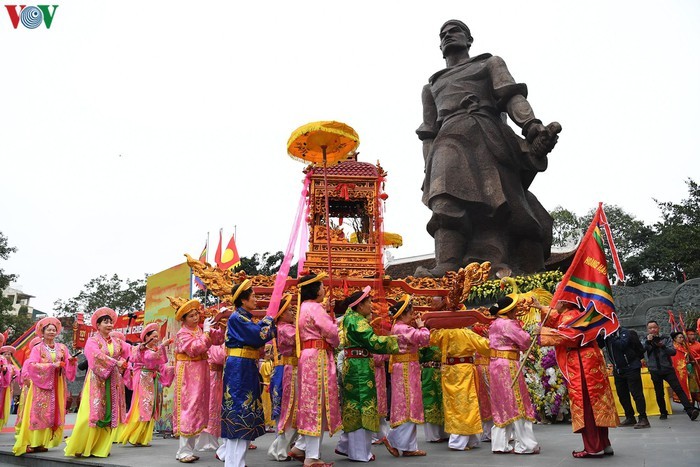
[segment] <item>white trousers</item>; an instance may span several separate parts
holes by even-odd
[[[305,446],[305,455],[307,459],[316,460],[321,459],[321,445],[323,437],[323,431],[320,436],[303,435]],[[300,449],[298,441],[297,442],[296,446]]]
[[[470,449],[479,445],[480,443],[480,438],[481,434],[464,435],[450,434],[449,438],[448,447],[451,449],[461,450],[465,450]]]
[[[225,462],[226,454],[226,440],[222,438],[222,442],[221,445],[217,448],[216,453],[216,455],[221,462]]]
[[[194,455],[195,445],[198,439],[198,435],[190,437],[186,437],[181,435],[179,438],[179,448],[176,454],[176,459],[182,459]]]
[[[406,422],[394,428],[391,428],[387,436],[388,439],[391,445],[401,451],[414,451],[418,449],[417,440],[417,424],[410,422]]]
[[[297,439],[298,440],[294,443],[294,447],[299,450],[305,452],[306,450],[306,439],[304,435],[300,435]]]
[[[223,441],[221,438],[214,437],[213,435],[203,430],[198,436],[195,446],[195,451],[216,451]]]
[[[268,458],[278,461],[285,461],[291,448],[291,442],[297,430],[291,428],[282,433],[278,433],[277,436],[268,449]]]
[[[380,423],[378,432],[373,433],[372,438],[373,443],[377,441],[381,440],[388,435],[390,428],[389,422],[384,418],[380,416]]]
[[[336,447],[336,450],[347,455],[350,460],[365,462],[369,462],[372,456],[371,445],[373,432],[368,431],[364,429],[359,429],[348,433],[344,432],[342,433]]]
[[[431,441],[435,442],[448,437],[444,430],[444,427],[442,426],[430,423],[423,424],[425,436],[427,441]]]
[[[225,467],[245,467],[245,457],[250,441],[242,439],[224,439],[225,453],[224,457]]]
[[[482,431],[481,438],[480,438],[482,442],[489,441],[491,440],[491,432],[494,425],[493,420],[492,418],[491,420],[487,421],[482,421]]]
[[[513,451],[517,453],[530,453],[535,451],[539,446],[533,431],[532,422],[524,419],[519,419],[504,427],[498,427],[494,425],[491,431],[492,451],[508,452]]]

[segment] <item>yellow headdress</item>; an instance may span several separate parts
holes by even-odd
[[[489,312],[493,315],[501,316],[506,314],[516,307],[518,300],[518,295],[514,293],[507,295],[490,308]],[[510,302],[507,301],[510,300]]]
[[[392,321],[396,321],[404,312],[408,307],[411,302],[412,298],[409,294],[404,294],[399,301],[399,303],[403,302],[403,303],[399,309],[391,316]]]
[[[277,321],[284,313],[290,306],[293,296],[290,294],[285,294],[282,298],[281,305],[278,312],[274,317],[274,321]]]
[[[185,316],[185,315],[194,310],[198,309],[201,305],[199,301],[195,299],[193,299],[186,302],[177,309],[175,317],[178,321],[182,320]]]
[[[314,277],[303,282],[299,282],[297,285],[299,286],[297,287],[301,287],[312,284],[312,283],[320,281],[329,276],[326,272],[320,272]]]
[[[249,279],[245,279],[244,281],[234,287],[233,293],[232,296],[232,301],[235,307],[235,302],[242,292],[247,290],[251,288],[252,286],[252,281]]]

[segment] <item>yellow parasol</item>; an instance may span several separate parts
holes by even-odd
[[[359,146],[359,137],[353,128],[343,123],[334,121],[320,121],[306,124],[296,129],[291,135],[287,144],[288,153],[293,158],[306,163],[323,164],[324,168],[328,164],[332,165],[339,162]]]
[[[333,121],[319,121],[306,124],[296,129],[291,135],[287,143],[288,154],[293,158],[303,162],[323,165],[324,173],[325,218],[328,256],[329,295],[332,299],[332,262],[331,258],[329,209],[327,171],[328,164],[335,164],[346,158],[349,153],[355,150],[359,144],[359,137],[356,131],[344,123]],[[329,298],[327,306],[332,302]]]

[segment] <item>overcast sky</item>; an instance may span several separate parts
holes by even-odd
[[[220,227],[228,237],[236,225],[238,248],[242,256],[285,249],[301,188],[303,165],[286,156],[286,142],[293,129],[314,120],[338,120],[353,126],[360,136],[360,161],[380,162],[388,173],[385,229],[402,234],[405,246],[391,252],[396,258],[433,252],[433,241],[424,228],[431,212],[420,203],[424,160],[415,131],[421,121],[420,91],[430,75],[445,66],[439,50],[438,30],[446,19],[459,18],[470,26],[474,39],[472,55],[488,52],[503,57],[516,80],[528,84],[530,102],[541,121],[559,121],[564,128],[545,173],[539,174],[530,188],[548,211],[560,205],[581,215],[601,202],[618,205],[649,224],[660,216],[653,198],[677,202],[687,196],[686,178],[700,179],[696,113],[700,105],[700,3],[696,1],[442,1],[438,2],[372,1],[187,2],[150,0],[135,2],[60,1],[50,29],[13,28],[6,9],[0,10],[0,52],[2,59],[0,113],[0,230],[18,250],[0,268],[20,276],[15,285],[33,296],[32,305],[49,313],[56,299],[76,296],[88,280],[102,274],[136,278],[179,264],[185,251],[196,257],[210,232],[213,252]]]

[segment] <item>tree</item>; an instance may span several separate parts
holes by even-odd
[[[59,299],[54,304],[54,310],[57,316],[72,316],[79,312],[90,314],[96,309],[102,307],[109,307],[121,314],[139,310],[143,310],[145,302],[146,280],[142,279],[133,280],[129,279],[120,279],[116,273],[112,276],[102,275],[89,281],[81,292],[75,297],[64,300]]]
[[[617,205],[605,205],[604,210],[610,227],[617,252],[624,272],[627,285],[635,286],[649,281],[644,266],[639,260],[639,256],[647,247],[654,234],[652,227],[645,224],[640,220]],[[606,250],[606,258],[608,262],[608,271],[611,276],[616,276],[609,244]],[[582,222],[587,228],[597,208],[593,208],[582,218]]]
[[[197,288],[192,297],[200,301],[205,307],[209,307],[217,305],[218,299],[214,294],[210,293],[205,293],[205,291],[198,288]]]
[[[11,274],[6,274],[4,269],[0,268],[0,315],[12,309],[12,304],[10,300],[1,293],[9,286],[12,281],[16,280],[17,275]],[[10,254],[16,252],[16,248],[8,246],[8,239],[0,231],[0,259],[5,260],[9,258]]]
[[[18,315],[14,315],[7,313],[0,314],[0,333],[9,330],[8,334],[9,336],[8,343],[20,336],[35,324],[34,322],[29,314],[25,311],[24,313],[18,313]]]
[[[12,301],[1,293],[18,277],[14,274],[6,274],[4,269],[0,268],[0,332],[4,332],[8,329],[11,337],[19,336],[33,324],[30,316],[28,316],[28,309],[25,305],[21,307],[17,315],[11,314],[12,306]],[[10,254],[16,252],[16,248],[8,246],[8,239],[0,231],[0,259],[5,260],[9,258]]]
[[[243,270],[248,276],[261,275],[270,276],[276,274],[280,267],[284,258],[284,254],[281,250],[274,253],[266,252],[261,255],[257,253],[250,257],[241,257],[241,264],[235,268],[236,272]],[[297,273],[297,264],[290,266],[289,276],[295,277]]]
[[[643,252],[639,254],[639,259],[646,269],[652,280],[669,280],[681,282],[689,278],[700,277],[700,186],[690,178],[686,182],[688,189],[688,198],[683,200],[679,203],[654,201],[661,210],[662,220],[654,225],[654,233]]]
[[[552,246],[559,247],[569,247],[574,248],[578,243],[585,232],[586,226],[576,214],[558,205],[550,214],[553,219],[553,235]]]

